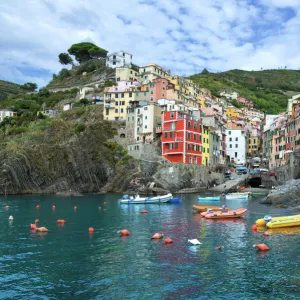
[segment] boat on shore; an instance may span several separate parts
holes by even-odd
[[[225,195],[225,199],[228,200],[232,200],[236,199],[241,200],[248,200],[248,199],[251,194],[252,193],[246,192],[244,193],[232,193]]]
[[[210,219],[224,219],[235,218],[239,218],[243,216],[247,213],[247,209],[243,208],[239,208],[237,209],[225,212],[219,211],[212,211],[211,213],[207,213],[205,214],[205,218]]]
[[[209,201],[220,201],[220,196],[203,197],[202,197],[198,196],[198,201],[202,202]]]
[[[197,210],[199,212],[205,212],[210,209],[213,209],[215,211],[219,211],[224,210],[224,208],[223,208],[220,206],[209,206],[197,205],[193,205],[193,209]],[[225,209],[227,210],[229,211],[231,209],[227,208]]]
[[[134,196],[136,197],[125,195],[120,199],[119,198],[119,203],[124,204],[143,204],[166,203],[170,201],[173,197],[171,193],[166,194],[168,195],[155,196],[151,197],[141,197],[138,195]]]

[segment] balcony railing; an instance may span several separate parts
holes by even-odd
[[[115,105],[113,104],[105,104],[105,108],[115,108]]]

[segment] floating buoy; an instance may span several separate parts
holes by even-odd
[[[164,234],[160,233],[156,233],[150,238],[153,239],[159,239],[163,238]]]
[[[10,207],[8,206],[3,207],[6,209],[7,209]]]
[[[12,215],[10,217],[9,215],[9,220],[13,220],[14,219]]]
[[[121,230],[116,233],[121,233],[122,236],[128,236],[132,234],[126,229],[125,230]]]
[[[265,236],[269,236],[271,234],[267,231],[265,231],[264,234]]]
[[[141,213],[144,214],[148,213],[148,211],[146,210],[142,210]]]
[[[89,233],[93,233],[94,232],[94,228],[90,227],[88,230]]]
[[[220,251],[225,247],[221,245],[217,247],[216,246],[215,250],[220,250]]]
[[[55,210],[56,206],[54,205],[52,205],[52,209]]]
[[[30,229],[34,229],[35,230],[37,228],[36,225],[37,224],[30,224]]]
[[[255,224],[253,225],[252,226],[252,231],[257,231],[257,225]]]
[[[77,206],[74,206],[74,210],[78,209],[77,208]]]
[[[41,228],[37,228],[35,229],[39,232],[48,232],[48,229],[45,227],[39,227]]]
[[[202,243],[197,239],[191,239],[193,240],[188,240],[188,242],[194,245],[201,245]]]
[[[58,221],[57,219],[57,223],[61,224],[65,224],[66,222],[66,221],[62,219],[62,221],[60,218]]]
[[[167,237],[164,241],[166,244],[173,243],[172,239],[168,237],[168,239]]]
[[[39,209],[40,207],[40,205],[38,205],[37,204],[36,209]]]
[[[265,226],[266,225],[266,221],[263,219],[259,219],[256,221],[256,225],[259,226]]]
[[[101,210],[101,207],[98,207],[98,210]]]
[[[35,223],[39,223],[40,221],[41,220],[37,219],[36,218]]]
[[[106,202],[102,203],[105,205],[108,203]]]
[[[259,250],[264,251],[270,250],[270,249],[267,245],[263,244],[255,244],[257,245],[253,245],[253,247],[257,247]]]

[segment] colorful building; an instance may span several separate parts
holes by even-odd
[[[162,78],[166,78],[171,75],[170,74],[169,71],[168,71],[157,65],[153,63],[151,63],[144,66],[140,67],[139,68],[139,73],[140,81],[144,84],[148,83],[152,81],[157,78],[161,77]]]
[[[209,165],[210,157],[210,134],[209,127],[207,126],[203,126],[202,143],[202,161],[203,165],[207,166]]]
[[[244,164],[246,161],[246,138],[245,131],[235,126],[232,126],[232,128],[227,128],[226,133],[226,142],[227,146],[226,151],[227,156],[229,157],[231,162],[233,162],[237,164]]]
[[[239,112],[238,114],[237,108],[236,108],[233,106],[228,106],[226,109],[226,117],[228,118],[235,117],[239,117]]]
[[[150,97],[150,101],[157,102],[158,98],[159,99],[167,98],[168,94],[167,95],[168,90],[173,90],[174,88],[174,84],[170,83],[167,79],[163,78],[156,78],[148,84],[149,86]]]
[[[118,67],[120,68],[116,68],[116,75],[115,75],[117,83],[119,81],[138,81],[139,77],[139,73],[138,71],[131,68],[125,67]]]
[[[162,147],[162,156],[172,163],[201,164],[202,164],[202,124],[201,120],[194,119],[191,115],[185,112],[177,111],[164,111],[162,115],[162,135],[161,139]]]
[[[149,91],[147,86],[142,86],[139,82],[135,81],[119,81],[116,85],[111,87],[105,88],[104,95],[104,110],[103,115],[105,120],[126,120],[126,109],[130,101],[147,101],[149,98]]]

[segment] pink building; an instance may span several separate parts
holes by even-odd
[[[243,97],[239,97],[241,96],[237,97],[237,102],[239,102],[249,107],[253,107],[253,103],[252,100],[247,99]]]
[[[158,99],[167,98],[167,90],[172,89],[174,89],[174,84],[170,83],[167,79],[163,78],[157,78],[150,82],[149,85],[150,97],[150,101],[157,102]]]

